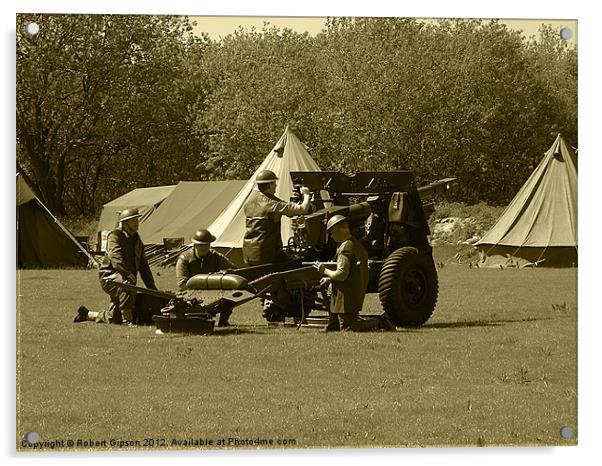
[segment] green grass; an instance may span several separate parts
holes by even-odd
[[[576,305],[577,273],[573,270],[536,269],[488,270],[449,265],[440,270],[440,299],[434,315],[421,329],[401,329],[396,333],[326,334],[310,329],[268,328],[262,320],[260,305],[255,301],[236,309],[231,320],[238,326],[207,336],[154,335],[154,327],[129,328],[91,323],[70,323],[79,303],[98,309],[109,302],[98,286],[95,271],[18,271],[17,449],[25,432],[37,431],[44,439],[158,439],[241,438],[295,439],[297,447],[537,445],[577,444],[558,435],[562,425],[577,428]],[[176,289],[172,269],[156,277],[160,289]],[[379,313],[378,297],[369,295],[364,311]]]

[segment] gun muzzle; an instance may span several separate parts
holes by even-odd
[[[445,178],[432,183],[426,186],[420,187],[417,190],[420,198],[423,199],[433,196],[433,195],[445,193],[450,187],[450,184],[458,178],[449,177],[451,178]]]

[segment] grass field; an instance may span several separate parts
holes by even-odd
[[[226,438],[226,446],[252,448],[244,444],[247,439],[272,439],[272,448],[435,446],[574,445],[577,438],[564,439],[558,434],[564,425],[577,429],[577,270],[539,269],[484,270],[449,264],[440,270],[440,297],[434,316],[420,329],[400,329],[397,333],[325,334],[312,329],[268,328],[261,318],[260,304],[254,301],[236,309],[231,320],[236,326],[208,336],[155,335],[153,327],[126,328],[92,323],[74,324],[70,322],[79,304],[98,309],[109,301],[99,288],[95,271],[49,270],[18,271],[17,449],[30,450],[20,442],[27,432],[35,432],[58,449],[72,449],[59,441],[74,440],[76,448],[87,448],[77,440],[99,442],[95,449],[111,448],[111,439],[130,443],[113,446],[122,448],[150,446],[156,448],[204,448],[200,444],[212,440],[211,448],[222,448],[217,442]],[[156,282],[163,289],[176,289],[172,270],[161,270]],[[366,313],[379,313],[378,297],[369,295],[365,308]],[[228,439],[237,439],[242,445],[228,444]]]

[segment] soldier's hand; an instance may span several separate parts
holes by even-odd
[[[125,277],[125,283],[129,284],[133,284],[132,285],[136,283],[136,277],[134,274],[130,273]]]
[[[331,279],[327,277],[324,277],[320,279],[320,285],[322,288],[326,287],[331,284]]]
[[[311,192],[308,187],[304,186],[303,185],[300,189],[300,193],[303,195],[310,195],[311,193]]]
[[[324,274],[325,266],[324,264],[318,261],[315,261],[312,265],[318,272],[319,273],[322,275]]]

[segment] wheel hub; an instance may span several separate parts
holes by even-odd
[[[407,297],[407,301],[411,304],[418,304],[423,298],[425,293],[426,287],[426,280],[423,273],[418,270],[411,270],[404,275],[404,279],[403,283],[405,292],[405,296]]]

